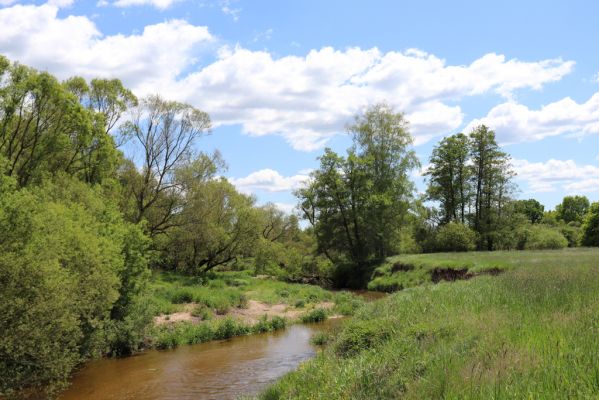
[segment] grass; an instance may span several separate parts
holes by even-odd
[[[361,308],[316,358],[304,364],[267,389],[260,397],[266,399],[564,399],[599,398],[599,249],[575,249],[559,251],[531,251],[487,254],[479,253],[419,256],[412,259],[428,266],[439,262],[480,271],[491,266],[504,268],[506,272],[497,276],[483,275],[474,279],[415,287],[398,292]]]
[[[229,318],[218,320],[212,320],[206,323],[198,324],[194,324],[187,322],[183,322],[175,324],[154,327],[152,335],[152,346],[159,349],[170,349],[183,345],[196,344],[214,340],[219,340],[231,338],[237,336],[274,331],[285,328],[286,322],[285,318],[275,317],[268,319],[264,316],[258,323],[251,325]]]
[[[577,249],[567,249],[557,251],[553,250],[537,251],[511,251],[421,254],[390,257],[381,265],[374,270],[373,276],[368,285],[369,290],[377,291],[392,292],[430,283],[437,279],[448,279],[450,276],[443,276],[438,272],[446,270],[462,271],[463,277],[470,277],[487,273],[497,273],[512,269],[524,264],[529,265],[537,265],[552,261],[557,253],[562,260],[572,255],[577,256],[588,253],[593,254],[593,250]]]
[[[362,299],[350,293],[344,292],[332,292],[313,285],[287,283],[271,279],[261,279],[251,276],[248,271],[226,272],[218,272],[211,275],[209,279],[201,279],[170,272],[161,271],[153,274],[151,282],[151,302],[154,315],[171,314],[190,309],[188,304],[193,303],[190,313],[202,323],[178,322],[155,327],[151,331],[149,342],[156,348],[171,348],[186,344],[192,344],[231,337],[280,329],[290,322],[278,317],[269,319],[265,316],[254,324],[232,319],[226,315],[233,309],[246,307],[249,299],[269,304],[286,304],[289,308],[301,310],[304,314],[300,319],[301,322],[315,322],[324,320],[332,313],[346,315],[351,315],[364,304]],[[323,302],[334,303],[334,307],[325,309],[321,307]]]

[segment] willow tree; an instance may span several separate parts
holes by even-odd
[[[131,112],[131,118],[123,127],[122,131],[125,136],[133,141],[133,145],[141,156],[139,162],[141,166],[141,175],[132,181],[130,187],[130,195],[134,198],[135,208],[133,219],[136,223],[146,220],[148,233],[152,236],[163,233],[171,226],[179,204],[182,188],[175,178],[175,171],[190,162],[196,154],[194,146],[198,138],[205,134],[212,127],[208,114],[187,104],[165,100],[158,96],[150,96],[143,99]]]
[[[347,128],[353,139],[353,144],[348,150],[346,157],[340,156],[328,148],[320,159],[320,167],[312,173],[310,182],[303,188],[297,191],[301,210],[314,229],[320,251],[335,262],[348,261],[359,269],[363,269],[370,259],[383,258],[393,252],[399,229],[403,224],[414,189],[408,173],[419,164],[413,151],[408,148],[413,143],[403,114],[395,112],[386,104],[377,104],[356,117],[354,123]]]

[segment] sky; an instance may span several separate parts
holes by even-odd
[[[290,212],[295,204],[293,191],[304,183],[326,146],[342,154],[351,143],[345,127],[370,105],[383,101],[404,113],[415,141],[414,148],[425,169],[432,149],[441,138],[485,123],[496,132],[498,141],[511,156],[520,198],[537,198],[550,210],[566,195],[580,194],[599,201],[599,23],[599,2],[593,0],[545,1],[391,1],[171,0],[60,0],[38,1],[0,0],[0,54],[65,79],[72,76],[119,78],[140,97],[155,94],[192,105],[210,114],[214,129],[197,143],[198,150],[209,152],[219,149],[228,165],[225,175],[243,192],[255,195],[259,203],[273,202]],[[426,187],[421,170],[411,173],[420,192]]]

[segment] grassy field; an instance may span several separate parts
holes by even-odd
[[[163,322],[151,329],[148,341],[151,346],[159,348],[171,348],[186,344],[194,344],[219,339],[280,329],[293,322],[313,322],[322,320],[333,314],[350,315],[364,303],[360,297],[344,292],[332,292],[313,285],[287,283],[267,278],[262,279],[252,276],[247,270],[238,272],[217,272],[208,279],[201,279],[169,272],[156,272],[151,279],[151,308],[155,316],[162,316]],[[261,308],[254,312],[246,309],[258,305],[265,307],[277,305],[278,315],[262,313]],[[178,313],[183,315],[186,320],[176,321]]]
[[[575,249],[573,250],[421,255],[399,258],[404,262],[410,261],[424,269],[440,266],[481,271],[491,267],[506,270],[501,275],[479,275],[473,279],[424,285],[407,289],[365,306],[335,335],[321,354],[269,388],[261,395],[262,399],[526,399],[582,399],[599,398],[599,249]]]

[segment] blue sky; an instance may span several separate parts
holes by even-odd
[[[491,2],[469,1],[322,1],[174,0],[61,0],[39,1],[0,0],[0,54],[65,78],[73,75],[119,77],[140,96],[155,93],[191,104],[210,113],[215,127],[211,135],[197,144],[204,151],[220,150],[229,166],[226,175],[244,192],[253,193],[261,203],[272,200],[289,210],[295,201],[291,193],[305,178],[326,145],[342,153],[350,143],[343,126],[368,105],[383,100],[405,113],[416,141],[415,149],[425,167],[433,146],[441,137],[485,123],[497,132],[498,139],[512,156],[521,198],[535,197],[552,209],[566,194],[582,194],[599,201],[599,24],[599,1],[513,1]],[[420,190],[425,188],[417,172],[413,174]]]

